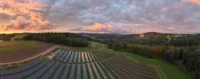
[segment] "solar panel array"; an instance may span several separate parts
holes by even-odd
[[[3,70],[0,71],[0,79],[159,79],[159,77],[156,71],[155,67],[150,66],[143,63],[134,61],[130,59],[125,56],[118,55],[111,53],[103,53],[95,52],[97,53],[85,52],[75,52],[59,49],[61,50],[56,51],[56,56],[51,60],[47,63],[46,63],[41,60],[37,60],[29,64],[27,64],[21,67],[13,69]]]

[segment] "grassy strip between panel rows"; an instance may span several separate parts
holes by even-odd
[[[85,51],[90,52],[95,51],[97,50],[102,51],[109,52],[122,55],[125,55],[131,58],[132,59],[145,63],[152,65],[154,65],[160,73],[158,74],[161,74],[161,78],[164,79],[195,79],[195,77],[194,73],[186,73],[182,71],[175,66],[163,60],[159,59],[153,59],[147,58],[134,54],[126,52],[117,51],[110,49],[108,49],[106,45],[94,42],[90,42],[92,43],[88,46],[90,47],[81,48],[79,47],[80,48],[75,48],[74,51]],[[98,46],[98,49],[97,48]]]

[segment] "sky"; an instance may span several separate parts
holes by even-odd
[[[200,33],[200,0],[0,0],[0,33],[4,33],[27,32],[73,32],[78,33],[76,32],[98,33],[116,33],[120,34],[133,33],[156,32],[167,33]]]

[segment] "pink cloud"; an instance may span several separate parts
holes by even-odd
[[[81,32],[96,33],[129,33],[129,31],[128,30],[123,28],[124,27],[118,27],[113,24],[106,24],[95,22],[97,23],[95,23],[92,25],[86,27],[82,27],[69,29],[70,31],[75,32]]]
[[[41,30],[39,31],[45,30],[49,30],[54,29],[54,27],[52,23],[51,23],[42,16],[44,12],[45,11],[48,9],[45,9],[49,7],[48,4],[42,3],[38,0],[0,0],[0,5],[6,5],[2,8],[2,6],[0,8],[0,13],[7,15],[8,20],[9,21],[4,24],[1,24],[0,32],[1,31],[11,31],[16,30],[20,31]]]
[[[177,29],[174,27],[167,27],[167,30],[174,31]]]
[[[193,21],[190,19],[184,19],[184,23],[189,23]]]
[[[162,12],[167,12],[168,10],[168,8],[163,8],[159,11]]]
[[[182,0],[182,2],[195,4],[196,5],[200,6],[200,0]]]
[[[107,24],[107,25],[99,23],[95,23],[94,25],[87,27],[87,31],[94,32],[111,32],[113,28],[114,27],[110,24]]]

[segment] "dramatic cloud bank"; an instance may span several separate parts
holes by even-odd
[[[48,6],[49,5],[43,4],[41,2],[37,0],[1,0],[0,3],[0,16],[4,17],[5,18],[1,18],[1,22],[2,22],[0,26],[0,31],[5,31],[22,30],[28,30],[26,31],[33,30],[49,30],[54,28],[52,24],[47,20],[46,21],[43,17],[43,14]],[[10,21],[5,21],[8,20]]]
[[[113,26],[109,24],[108,25],[104,25],[99,23],[95,23],[94,25],[87,28],[88,31],[95,32],[111,32],[113,28]]]
[[[41,31],[45,30],[49,31],[68,32],[84,32],[107,33],[131,33],[156,32],[181,33],[195,33],[200,32],[200,0],[4,0],[0,2],[0,22],[1,26],[0,27],[1,31],[18,30],[34,30]]]
[[[96,23],[92,25],[87,27],[80,28],[76,28],[70,29],[70,31],[75,32],[82,32],[97,33],[129,33],[127,31],[120,28],[114,26],[110,24],[106,24]]]

